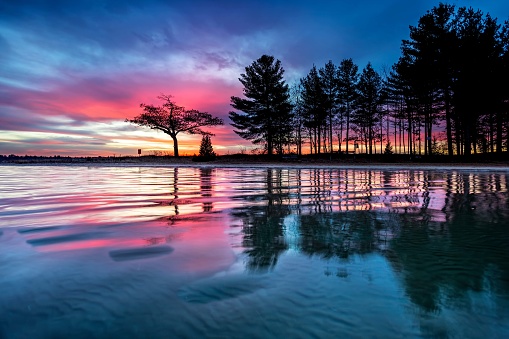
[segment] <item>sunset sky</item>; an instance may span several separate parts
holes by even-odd
[[[362,69],[370,61],[378,72],[395,63],[400,55],[401,39],[408,39],[409,25],[416,25],[418,19],[439,2],[427,0],[287,1],[255,1],[169,0],[165,1],[105,0],[5,0],[0,3],[0,154],[82,156],[136,155],[138,147],[147,155],[155,150],[172,151],[171,138],[166,134],[128,124],[123,121],[140,113],[139,103],[158,103],[157,94],[172,94],[177,104],[211,113],[225,119],[225,126],[211,129],[216,135],[211,139],[215,150],[218,154],[235,153],[251,147],[251,143],[240,138],[234,133],[228,117],[231,95],[242,96],[242,87],[238,79],[245,67],[264,54],[272,55],[281,60],[287,82],[291,84],[308,73],[313,64],[320,68],[330,59],[336,64],[349,57]],[[497,18],[499,23],[509,19],[509,2],[496,0],[454,1],[448,3],[479,9]],[[200,136],[179,135],[181,155],[198,153]]]

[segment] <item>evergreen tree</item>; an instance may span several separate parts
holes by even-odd
[[[292,130],[292,107],[290,101],[289,89],[283,78],[284,71],[279,60],[275,60],[273,56],[264,55],[245,68],[246,73],[242,74],[239,80],[244,87],[244,98],[231,96],[231,106],[242,113],[231,111],[229,115],[235,133],[246,140],[250,140],[255,144],[263,143],[269,155],[272,155],[274,150],[278,153],[282,153],[284,144],[289,143]]]
[[[402,75],[401,69],[404,62],[401,60],[393,66],[385,82],[385,90],[387,98],[387,102],[389,106],[394,123],[394,129],[393,133],[394,137],[394,145],[399,145],[399,153],[405,153],[407,147],[401,147],[407,144],[403,141],[405,140],[405,127],[407,124],[407,115],[408,89],[409,87],[406,80]]]
[[[338,111],[339,99],[339,87],[338,72],[337,67],[332,61],[328,61],[324,68],[320,68],[319,73],[322,86],[325,97],[325,107],[327,119],[327,129],[329,141],[329,152],[333,154],[333,122],[335,118]]]
[[[202,137],[199,153],[199,157],[211,158],[215,157],[215,153],[212,146],[210,135],[206,134],[205,133]]]
[[[384,151],[385,156],[386,155],[390,155],[393,154],[393,148],[390,141],[389,140],[386,144]]]
[[[509,148],[509,126],[505,127],[509,121],[509,81],[504,81],[499,84],[499,90],[501,102],[499,104],[499,113],[496,120],[497,128],[497,152],[502,152],[502,146],[505,142],[506,148]],[[500,39],[503,50],[502,56],[500,60],[501,68],[500,74],[504,79],[509,79],[509,21],[505,21],[500,33]],[[506,131],[506,138],[503,142],[503,132],[504,126]]]
[[[452,107],[452,88],[456,71],[453,66],[457,55],[457,37],[454,29],[454,6],[440,3],[438,7],[435,7],[420,18],[417,26],[410,26],[410,40],[404,40],[402,48],[405,60],[409,61],[406,75],[416,99],[416,108],[424,121],[425,147],[425,154],[431,154],[431,143],[433,132],[433,126],[445,118],[446,126],[446,132],[450,141],[448,145],[449,152],[452,156],[452,128],[453,124]]]
[[[410,26],[410,40],[403,41],[402,51],[406,62],[405,67],[405,75],[412,88],[412,92],[416,113],[421,117],[424,122],[424,138],[425,142],[424,147],[425,154],[429,154],[431,147],[431,137],[434,124],[438,123],[437,116],[437,109],[439,96],[438,87],[437,59],[439,46],[437,46],[437,34],[441,34],[436,29],[436,24],[433,16],[428,11],[428,14],[420,18],[418,26]],[[421,133],[421,126],[413,131]]]
[[[302,95],[304,114],[304,125],[311,131],[310,135],[311,153],[313,153],[313,148],[315,154],[321,153],[321,139],[326,120],[326,101],[327,99],[323,89],[322,83],[317,70],[314,65],[306,77],[301,79],[301,83],[303,90]]]
[[[382,90],[382,80],[380,76],[372,67],[369,62],[363,70],[357,85],[358,90],[358,94],[356,102],[357,109],[354,115],[354,121],[358,128],[365,133],[362,139],[367,141],[368,153],[373,155],[373,145],[376,135],[376,130],[380,117],[381,96]]]
[[[302,156],[302,145],[304,137],[304,121],[305,123],[304,109],[302,97],[303,88],[301,83],[291,85],[290,96],[293,109],[293,118],[292,122],[293,130],[293,136],[294,142],[297,148],[297,154]]]
[[[354,64],[352,58],[342,60],[338,69],[339,92],[340,104],[344,108],[346,123],[346,153],[348,154],[349,148],[350,134],[349,136],[351,116],[354,105],[357,95],[357,84],[359,77],[358,70],[358,66]],[[341,126],[341,130],[340,134],[342,134],[343,127]]]
[[[405,94],[409,118],[408,123],[409,135],[420,135],[422,122],[424,128],[425,154],[432,154],[433,126],[445,123],[448,155],[452,155],[456,143],[456,153],[467,155],[477,152],[479,146],[482,151],[501,152],[507,112],[507,92],[504,88],[507,65],[504,55],[507,50],[506,30],[494,19],[478,10],[462,7],[457,10],[451,5],[439,4],[420,18],[417,26],[410,28],[410,40],[403,40],[402,49],[403,55],[397,66],[397,72],[408,90]]]
[[[487,131],[492,130],[494,123],[490,113],[496,111],[503,98],[497,97],[499,84],[505,81],[500,76],[502,72],[502,65],[500,61],[503,54],[503,48],[499,39],[499,31],[500,27],[490,15],[484,16],[481,11],[463,7],[458,9],[456,17],[456,26],[459,44],[458,49],[457,70],[457,76],[454,87],[454,101],[457,114],[461,116],[461,131],[463,142],[463,154],[468,155],[477,151],[477,146],[485,136],[482,132],[483,122],[489,125],[483,129]]]

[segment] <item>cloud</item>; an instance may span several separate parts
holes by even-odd
[[[158,104],[157,94],[172,94],[179,105],[210,112],[223,118],[227,124],[231,95],[242,96],[242,88],[238,79],[247,66],[263,54],[270,54],[281,60],[288,83],[296,82],[308,73],[313,64],[322,67],[329,59],[338,65],[342,59],[351,58],[362,68],[370,61],[376,69],[393,64],[399,56],[401,40],[408,37],[408,26],[416,24],[419,17],[437,4],[432,0],[407,1],[400,0],[380,1],[371,0],[343,1],[324,0],[304,1],[262,0],[258,1],[210,0],[104,0],[100,1],[82,0],[19,0],[0,2],[0,129],[5,133],[29,133],[36,132],[111,141],[106,143],[85,142],[86,152],[94,153],[118,151],[121,139],[127,142],[143,136],[152,146],[167,140],[165,135],[145,133],[139,135],[136,128],[124,123],[124,119],[138,115],[140,102]],[[216,129],[215,145],[227,148],[237,144],[250,145],[235,134],[230,124]],[[26,142],[3,142],[2,149],[23,152],[20,144],[37,152],[36,142],[28,137]],[[509,5],[502,2],[485,5],[507,16]],[[191,147],[197,140],[183,138],[183,144]],[[57,145],[44,145],[44,152],[54,151]],[[481,4],[464,0],[457,0],[458,5]]]

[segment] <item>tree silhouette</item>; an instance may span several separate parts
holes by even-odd
[[[368,153],[373,154],[373,145],[376,134],[376,128],[380,119],[380,113],[382,86],[382,81],[380,76],[372,67],[369,62],[363,70],[357,85],[358,90],[358,94],[356,102],[357,109],[353,117],[354,122],[362,132],[362,137],[367,143]]]
[[[292,107],[289,100],[289,89],[283,78],[284,71],[279,60],[275,60],[273,56],[264,55],[245,68],[246,72],[238,79],[244,86],[244,95],[247,99],[231,96],[231,106],[245,114],[230,111],[229,116],[232,121],[232,126],[236,128],[234,132],[244,139],[249,140],[256,144],[265,143],[266,148],[269,155],[273,154],[274,148],[279,153],[283,153],[283,145],[289,143],[292,130]]]
[[[319,69],[319,73],[322,86],[326,99],[327,123],[327,129],[329,141],[329,152],[333,154],[333,121],[336,116],[338,111],[339,99],[339,88],[338,69],[336,65],[330,60],[323,66],[325,67]],[[341,144],[340,140],[338,144]]]
[[[300,80],[301,85],[303,89],[302,94],[305,121],[304,124],[310,131],[311,152],[313,149],[316,154],[321,154],[321,145],[322,133],[326,120],[327,98],[323,88],[319,74],[315,66],[313,66],[308,75]]]
[[[303,140],[305,136],[305,130],[304,126],[305,118],[304,105],[302,96],[303,88],[301,83],[296,83],[291,87],[290,92],[290,96],[293,109],[293,117],[292,121],[293,131],[293,141],[297,148],[297,153],[299,156],[302,155],[302,146]]]
[[[193,109],[187,111],[184,107],[176,105],[171,99],[173,96],[162,94],[157,98],[163,101],[162,106],[157,106],[141,103],[140,106],[143,110],[141,114],[132,119],[127,119],[124,121],[148,128],[159,130],[169,135],[173,139],[174,147],[174,156],[179,157],[177,134],[181,133],[196,134],[211,134],[204,131],[201,127],[210,126],[223,125],[223,120],[205,112],[201,112]]]
[[[342,60],[338,69],[338,73],[340,97],[340,104],[344,107],[345,111],[346,125],[346,152],[348,155],[349,149],[349,142],[350,137],[349,133],[350,129],[350,124],[352,111],[357,94],[357,84],[359,77],[358,70],[358,66],[354,64],[352,58]]]
[[[212,146],[211,139],[209,135],[203,135],[200,147],[199,154],[200,157],[212,158],[215,157],[215,153]]]
[[[424,126],[424,154],[432,154],[433,126],[445,126],[448,154],[470,155],[479,149],[483,152],[502,152],[504,133],[509,137],[506,126],[508,94],[505,78],[507,74],[507,54],[509,43],[507,36],[507,22],[504,27],[488,14],[484,15],[481,11],[463,7],[457,9],[452,5],[441,4],[429,11],[419,19],[417,26],[410,26],[410,39],[402,42],[403,55],[394,69],[397,74],[392,80],[399,79],[407,90],[404,92],[408,117],[409,152],[415,144],[411,136],[418,136],[420,153],[420,133]]]

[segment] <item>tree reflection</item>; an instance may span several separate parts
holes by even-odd
[[[469,292],[480,292],[486,290],[506,293],[509,289],[509,235],[507,226],[509,202],[506,189],[501,193],[500,177],[494,178],[492,189],[485,187],[481,189],[472,187],[478,185],[480,177],[472,177],[468,174],[457,174],[447,173],[447,187],[446,202],[443,210],[447,217],[447,221],[438,222],[423,218],[418,220],[407,215],[400,233],[391,243],[391,253],[388,257],[403,280],[406,291],[411,300],[425,311],[430,312],[440,311],[442,305],[458,299],[469,297]],[[490,178],[481,178],[485,181]]]
[[[212,197],[212,192],[213,188],[212,184],[212,180],[213,168],[199,168],[200,178],[200,186],[201,196],[205,198]],[[213,205],[211,201],[204,201],[202,205],[203,212],[209,212],[213,209]]]
[[[256,271],[264,271],[275,266],[278,260],[279,255],[287,249],[283,234],[283,224],[285,216],[290,214],[289,205],[284,203],[287,196],[283,191],[283,183],[281,170],[275,169],[267,169],[265,179],[265,192],[263,192],[261,197],[253,196],[247,197],[246,200],[255,201],[263,197],[263,205],[256,204],[251,206],[235,209],[232,214],[236,217],[241,219],[243,224],[242,228],[243,236],[243,240],[242,245],[246,248],[245,252],[248,256],[247,268]]]
[[[334,213],[307,215],[303,215],[300,219],[300,233],[301,238],[298,246],[301,252],[311,255],[319,255],[325,258],[331,258],[336,256],[342,258],[346,258],[353,253],[362,254],[369,253],[375,251],[384,251],[387,246],[387,235],[393,234],[392,225],[373,216],[373,214],[366,211],[354,211],[347,213]]]
[[[339,170],[329,169],[283,171],[279,169],[267,169],[265,177],[264,191],[244,198],[247,206],[234,209],[233,216],[242,219],[243,246],[248,257],[247,268],[253,270],[269,269],[275,266],[280,255],[291,248],[307,255],[317,255],[327,259],[336,258],[346,259],[353,254],[378,253],[387,259],[402,282],[406,293],[412,302],[425,312],[439,312],[443,306],[469,296],[471,292],[488,291],[507,295],[509,288],[509,233],[507,221],[509,217],[508,179],[506,174],[472,174],[464,172]]]

